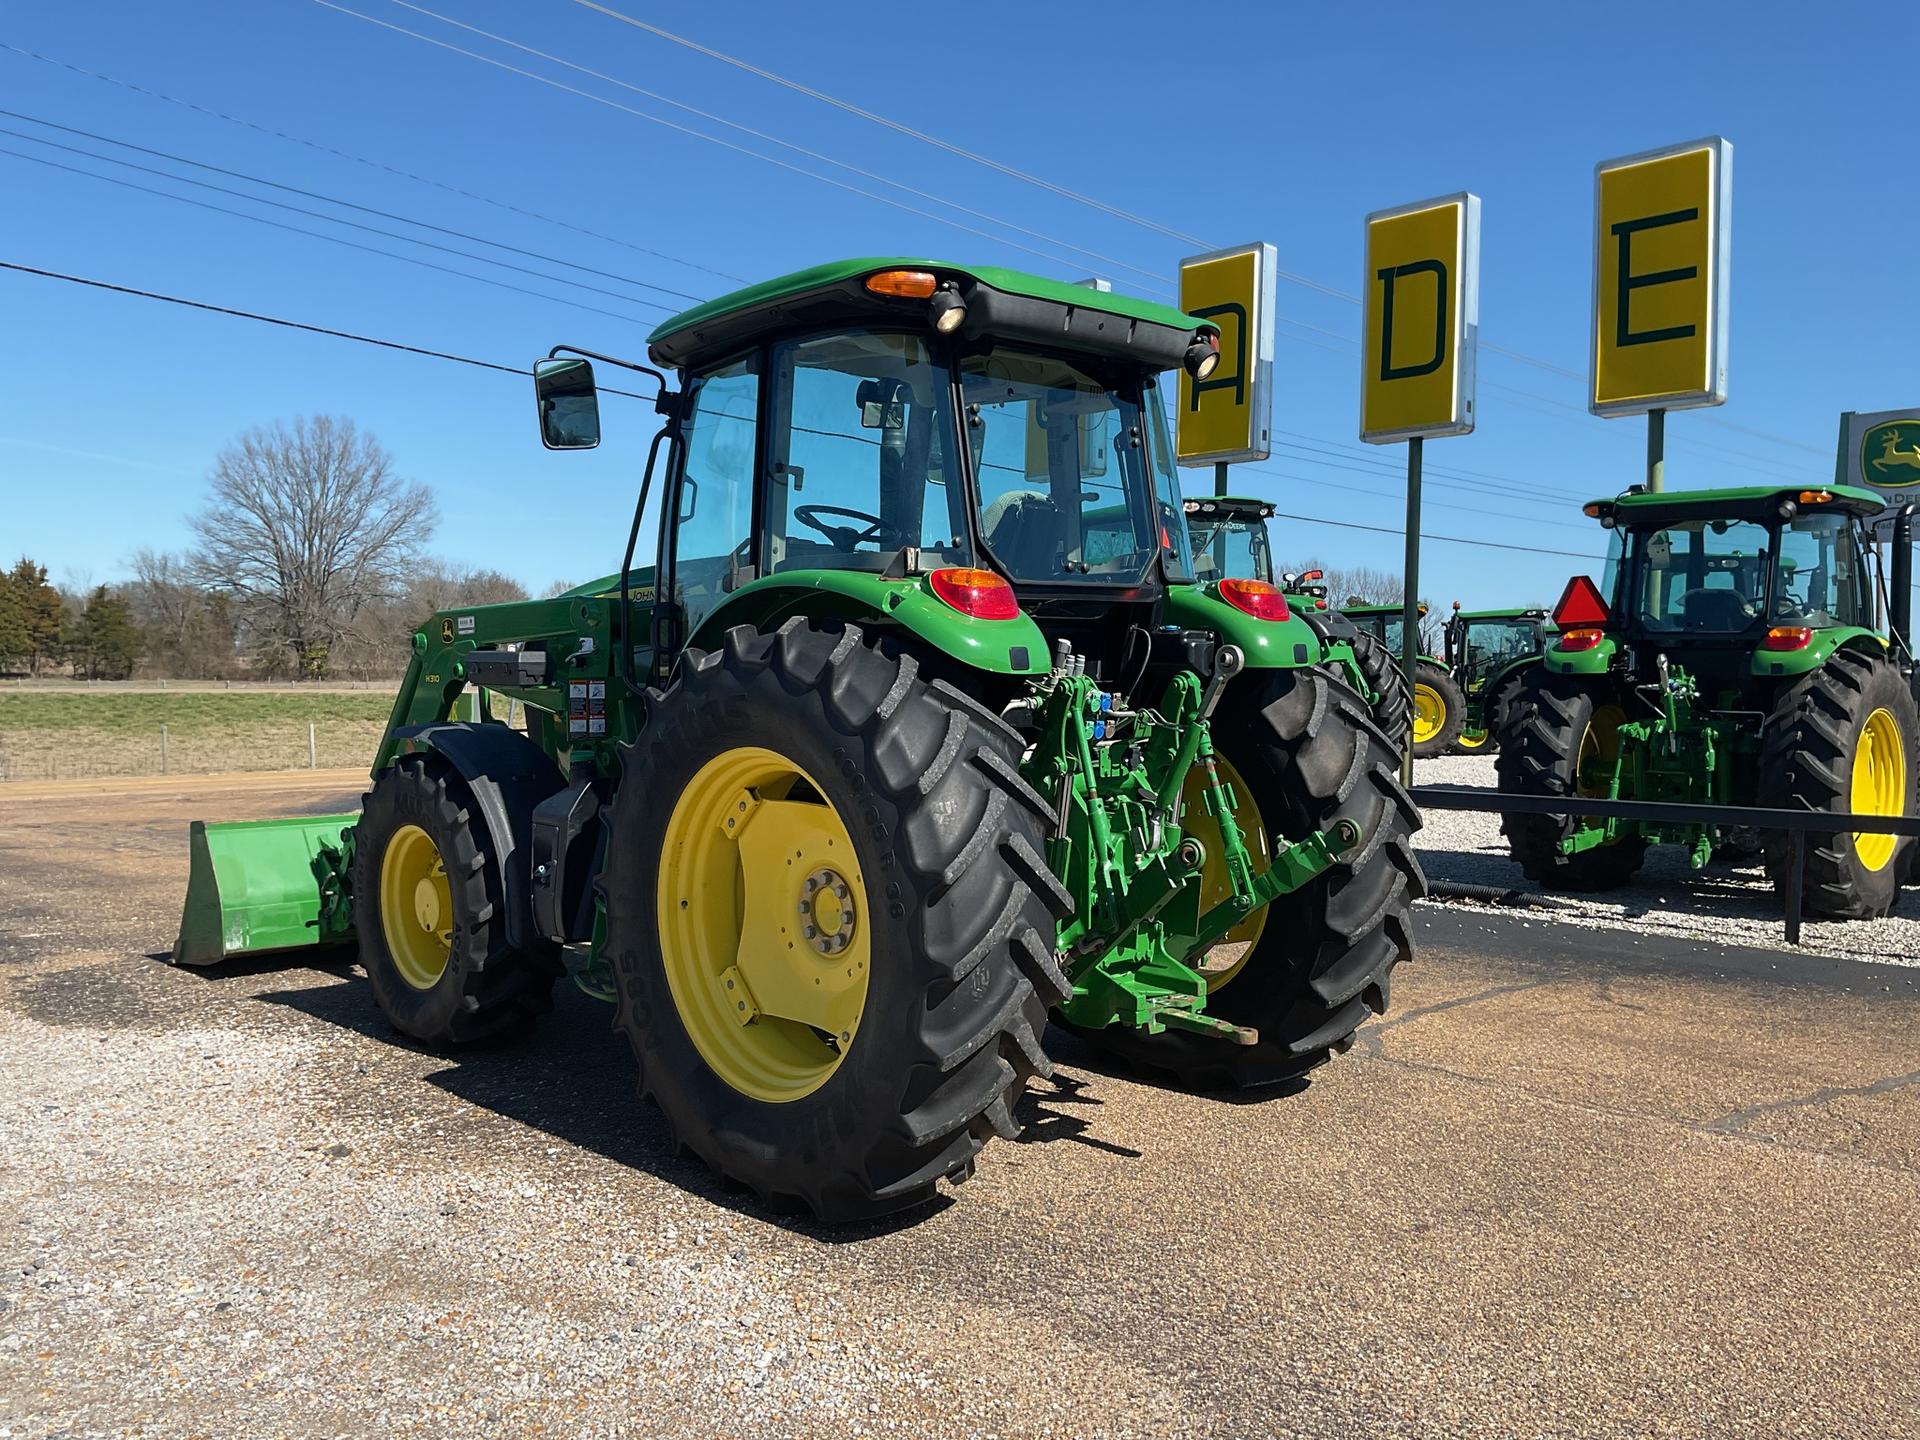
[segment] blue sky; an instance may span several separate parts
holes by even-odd
[[[1192,6],[1065,6],[981,2],[961,10],[610,0],[614,8],[1137,217],[1127,220],[983,166],[566,0],[337,0],[342,6],[630,107],[619,110],[307,0],[70,0],[5,7],[0,41],[63,64],[0,49],[5,109],[519,248],[537,259],[0,116],[0,147],[542,292],[534,297],[0,154],[0,258],[521,366],[559,340],[639,357],[650,325],[695,297],[841,254],[917,253],[1008,265],[1164,296],[1190,234],[1214,246],[1269,239],[1292,275],[1357,292],[1367,211],[1464,188],[1484,199],[1479,430],[1429,444],[1424,593],[1473,605],[1550,603],[1579,558],[1448,543],[1440,535],[1594,556],[1600,537],[1576,502],[1640,478],[1643,422],[1588,418],[1582,380],[1589,301],[1591,177],[1595,160],[1718,132],[1735,143],[1729,404],[1669,419],[1669,484],[1678,487],[1828,477],[1839,411],[1913,403],[1920,190],[1908,165],[1914,128],[1904,59],[1920,39],[1920,10],[1905,4],[1810,12],[1803,6]],[[654,416],[647,407],[609,401],[602,450],[565,456],[538,447],[527,383],[515,378],[0,271],[0,554],[32,553],[68,583],[119,579],[137,546],[180,547],[214,452],[244,427],[316,411],[352,416],[440,497],[439,553],[514,574],[532,587],[607,571],[617,559]],[[1298,516],[1397,528],[1403,450],[1357,443],[1357,307],[1305,284],[1280,286],[1274,458],[1234,480]],[[1277,534],[1280,554],[1398,569],[1399,537],[1288,519]],[[542,279],[45,147],[27,134],[544,272]],[[489,31],[665,98],[649,98],[422,13]],[[74,65],[187,103],[172,103],[63,68]]]

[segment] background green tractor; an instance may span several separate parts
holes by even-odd
[[[1771,807],[1898,816],[1914,814],[1916,715],[1905,645],[1891,646],[1880,622],[1878,560],[1866,523],[1884,508],[1871,492],[1835,486],[1816,489],[1745,488],[1679,493],[1630,492],[1586,506],[1614,536],[1603,586],[1576,576],[1554,613],[1561,632],[1526,678],[1500,730],[1500,788],[1515,793]],[[1531,878],[1566,889],[1593,889],[1622,884],[1640,867],[1648,844],[1684,844],[1699,867],[1718,849],[1763,854],[1776,888],[1787,884],[1790,848],[1783,833],[1516,814],[1504,822],[1512,852]],[[1894,902],[1909,841],[1881,834],[1809,835],[1804,853],[1804,904],[1814,913],[1838,917],[1882,916]],[[1900,576],[1892,624],[1904,641],[1908,583]]]
[[[607,1001],[677,1144],[767,1200],[838,1220],[905,1207],[968,1175],[988,1138],[1017,1132],[1012,1110],[1029,1078],[1052,1069],[1043,1043],[1048,1013],[1097,1042],[1196,1082],[1255,1084],[1304,1074],[1387,1005],[1390,970],[1411,953],[1411,902],[1423,885],[1407,839],[1418,820],[1364,699],[1338,678],[1321,635],[1262,580],[1196,573],[1164,417],[1163,378],[1178,366],[1204,378],[1219,359],[1216,329],[1170,308],[1004,270],[878,258],[819,266],[701,304],[654,331],[649,357],[681,378],[568,348],[535,366],[543,441],[552,449],[588,448],[600,438],[595,359],[653,375],[665,426],[653,442],[620,571],[555,599],[438,614],[420,633],[361,812],[264,831],[202,826],[177,960],[197,964],[287,937],[293,903],[316,940],[355,936],[377,1000],[398,1029],[436,1045],[511,1031],[544,1007],[560,974]],[[634,567],[655,468],[665,476],[655,564]],[[503,698],[530,717],[525,733],[498,721]],[[478,719],[452,722],[452,707],[477,690]]]
[[[1462,611],[1457,600],[1444,634],[1445,662],[1464,698],[1465,714],[1454,748],[1465,753],[1484,752],[1496,746],[1499,729],[1530,667],[1535,665],[1554,628],[1544,608]]]
[[[1276,508],[1269,502],[1252,497],[1210,496],[1187,499],[1184,504],[1197,577],[1203,582],[1226,577],[1247,577],[1277,586],[1287,596],[1290,606],[1319,634],[1331,664],[1339,668],[1347,684],[1368,697],[1377,722],[1398,749],[1404,748],[1411,717],[1408,689],[1397,662],[1377,634],[1357,626],[1330,606],[1322,572],[1314,570],[1298,574],[1276,575],[1267,525]]]
[[[1468,712],[1465,696],[1443,659],[1422,653],[1416,660],[1411,683],[1411,725],[1415,758],[1432,758],[1447,754],[1458,739]],[[1399,604],[1375,605],[1354,603],[1340,606],[1340,612],[1364,633],[1374,638],[1398,666],[1404,632],[1403,609]],[[1429,608],[1421,602],[1417,612],[1424,618]]]

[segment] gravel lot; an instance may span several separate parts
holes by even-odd
[[[1781,903],[1759,865],[1738,869],[1717,857],[1704,872],[1689,869],[1686,852],[1677,846],[1654,847],[1633,886],[1603,894],[1551,894],[1532,884],[1509,858],[1498,815],[1429,809],[1415,845],[1427,874],[1434,882],[1496,886],[1542,897],[1528,916],[1564,924],[1623,928],[1640,937],[1687,937],[1758,946],[1785,946]],[[1920,889],[1906,889],[1891,915],[1881,921],[1806,920],[1801,947],[1812,952],[1920,967]],[[1455,757],[1416,762],[1416,783],[1495,787],[1494,759],[1490,756]]]
[[[1302,1092],[1248,1102],[1145,1085],[1053,1035],[1062,1073],[1023,1105],[1023,1142],[996,1144],[952,1201],[885,1226],[829,1232],[762,1213],[669,1152],[659,1118],[632,1101],[630,1066],[602,1008],[571,991],[528,1041],[455,1056],[415,1049],[386,1028],[349,960],[178,971],[150,957],[170,942],[185,875],[185,820],[328,812],[351,802],[358,776],[322,775],[0,791],[0,1433],[9,1436],[1015,1436],[1812,1437],[1913,1434],[1920,1341],[1920,971],[1642,936],[1639,943],[1524,916],[1423,906],[1420,962],[1397,976],[1394,1011]]]

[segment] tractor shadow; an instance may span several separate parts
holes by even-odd
[[[726,1184],[697,1159],[676,1154],[666,1123],[656,1108],[637,1099],[631,1053],[609,1024],[611,1010],[563,981],[555,990],[555,1009],[524,1036],[449,1052],[425,1046],[395,1031],[379,1011],[348,950],[336,964],[309,965],[348,983],[280,989],[252,997],[377,1042],[445,1062],[424,1080],[467,1103],[626,1168],[654,1176],[714,1205],[829,1245],[856,1244],[920,1225],[950,1207],[956,1197],[946,1191],[923,1205],[872,1221],[827,1226],[805,1213],[785,1213],[766,1205],[755,1193]],[[1017,1144],[1079,1143],[1130,1161],[1142,1153],[1089,1136],[1088,1108],[1103,1103],[1084,1080],[1062,1074],[1052,1081],[1036,1081],[1016,1112],[1024,1127]],[[224,964],[197,972],[210,980],[238,980],[282,967],[265,960]],[[1080,1043],[1056,1032],[1050,1038],[1078,1047]],[[990,1146],[982,1161],[991,1166],[994,1152]]]

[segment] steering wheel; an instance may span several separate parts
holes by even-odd
[[[879,543],[886,532],[885,522],[878,516],[845,507],[825,504],[808,504],[796,507],[791,514],[793,519],[819,533],[838,549],[849,551],[864,542]],[[825,523],[820,516],[837,515],[861,522],[863,527],[859,530]]]

